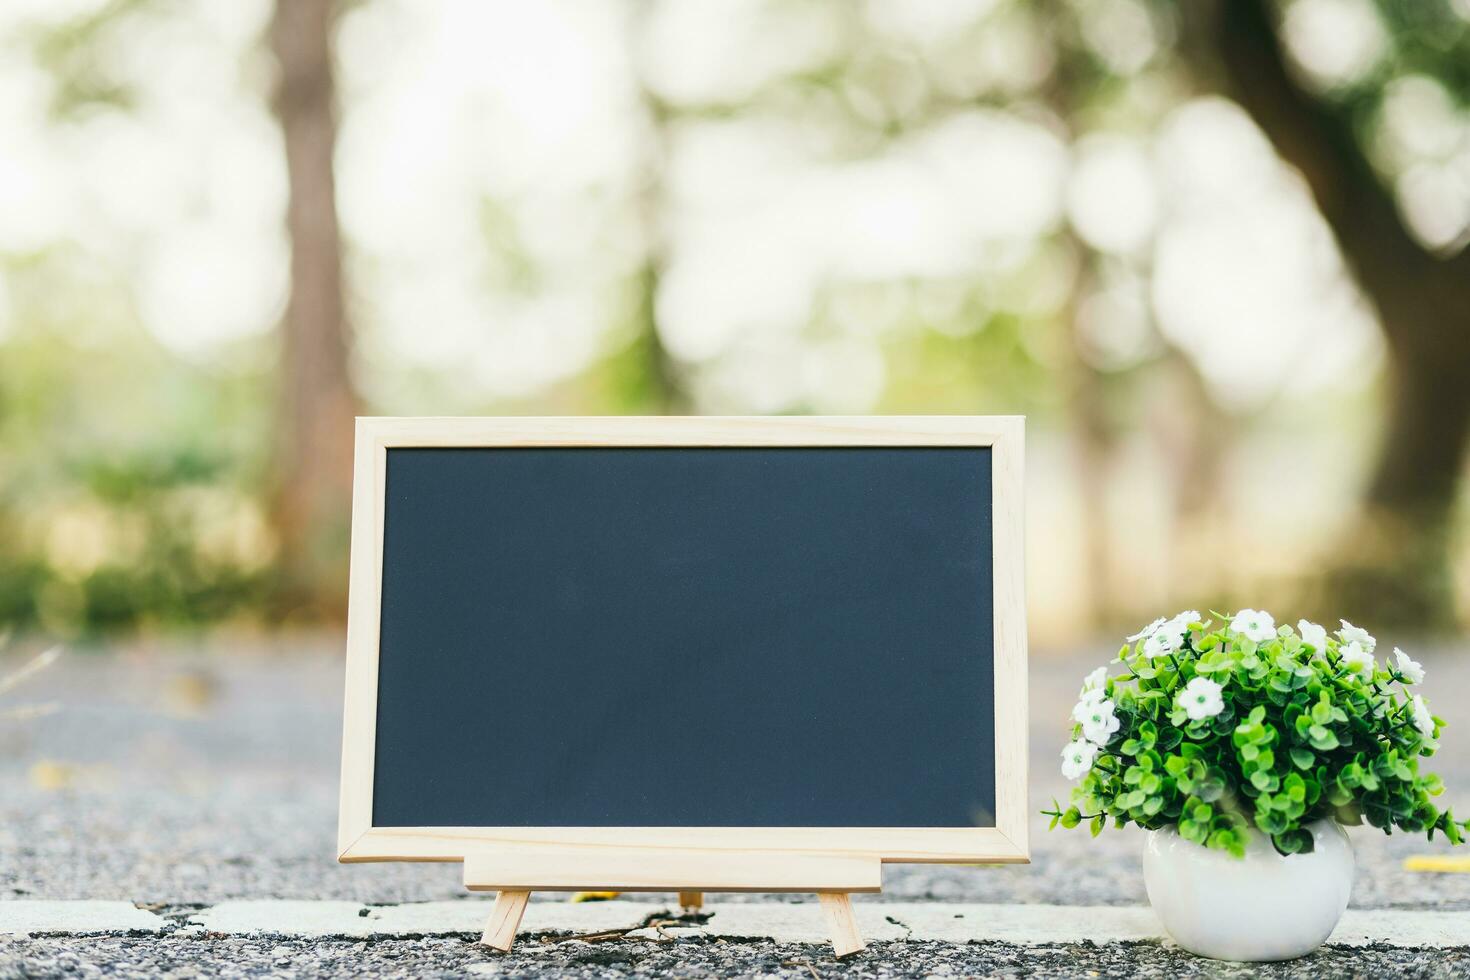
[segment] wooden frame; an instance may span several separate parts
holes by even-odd
[[[1027,659],[1024,594],[1023,418],[1019,417],[857,417],[365,418],[357,419],[341,792],[337,849],[340,861],[465,861],[471,887],[505,889],[587,889],[601,885],[626,891],[877,891],[879,880],[855,867],[854,859],[875,869],[880,862],[1023,863],[1029,860],[1027,784]],[[982,446],[992,448],[996,825],[988,828],[531,828],[442,827],[382,828],[372,826],[379,629],[387,449],[402,447],[541,447],[549,446]],[[518,920],[513,900],[506,915]]]

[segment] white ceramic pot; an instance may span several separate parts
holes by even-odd
[[[1331,819],[1310,824],[1316,847],[1311,853],[1281,857],[1264,835],[1254,834],[1244,859],[1185,840],[1172,828],[1150,832],[1145,843],[1143,866],[1148,897],[1167,932],[1178,945],[1200,956],[1233,961],[1277,961],[1307,955],[1325,942],[1340,919],[1349,899],[1356,864],[1351,844],[1343,828]]]

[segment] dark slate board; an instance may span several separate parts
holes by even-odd
[[[983,448],[401,448],[388,450],[373,826],[961,827],[994,825],[992,507],[990,450]]]

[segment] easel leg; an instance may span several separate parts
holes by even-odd
[[[840,958],[862,950],[866,945],[859,932],[848,893],[838,892],[823,892],[818,894],[819,900],[826,917],[835,955]]]
[[[696,910],[702,907],[702,893],[697,891],[681,891],[678,894],[679,905],[685,910]]]
[[[503,952],[509,952],[513,945],[516,933],[524,913],[530,895],[530,891],[518,890],[503,890],[498,893],[486,928],[481,939],[482,943]]]

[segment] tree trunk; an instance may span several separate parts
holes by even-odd
[[[332,0],[277,0],[270,30],[271,47],[281,68],[274,106],[282,129],[289,180],[287,223],[291,246],[291,287],[282,327],[273,513],[280,542],[287,612],[339,615],[344,607],[356,399],[348,369],[348,326],[342,287],[341,251],[333,171],[336,130],[331,42]]]
[[[1455,508],[1470,435],[1470,365],[1465,358],[1445,357],[1432,342],[1413,348],[1401,337],[1391,364],[1391,403],[1377,470],[1367,493],[1365,515],[1346,546],[1330,583],[1342,591],[1344,600],[1382,611],[1385,619],[1410,625],[1451,626],[1454,622],[1456,594],[1450,561],[1455,525]]]
[[[1364,518],[1344,543],[1339,566],[1330,583],[1335,600],[1371,612],[1377,619],[1424,627],[1452,625],[1455,613],[1449,568],[1450,538],[1458,488],[1470,449],[1470,251],[1439,258],[1424,250],[1402,224],[1391,193],[1383,186],[1362,151],[1349,119],[1300,88],[1289,72],[1267,0],[1218,0],[1183,9],[1213,12],[1213,21],[1189,35],[1210,42],[1228,78],[1230,92],[1256,120],[1283,158],[1300,170],[1357,280],[1375,304],[1384,328],[1390,362],[1391,401],[1376,470],[1365,498]]]
[[[664,267],[662,252],[655,246],[650,246],[636,274],[633,352],[638,361],[636,369],[638,400],[650,405],[653,411],[661,415],[681,415],[690,413],[689,399],[683,389],[680,368],[663,344],[658,321],[656,304]]]
[[[642,387],[660,415],[689,414],[691,407],[680,367],[664,345],[657,314],[657,297],[667,263],[667,238],[664,226],[666,204],[665,184],[670,148],[670,127],[673,110],[647,85],[643,70],[648,22],[653,13],[649,0],[636,0],[629,13],[629,47],[639,102],[645,114],[648,131],[644,137],[635,202],[641,233],[643,260],[636,274],[635,345]]]

